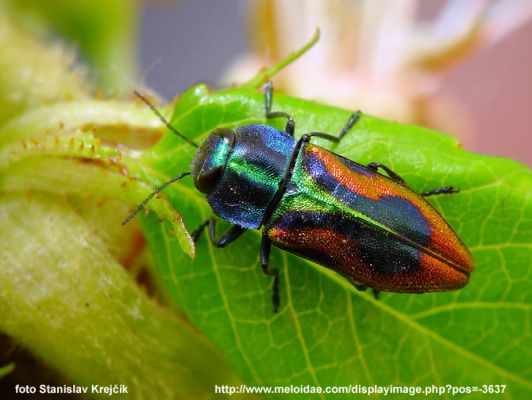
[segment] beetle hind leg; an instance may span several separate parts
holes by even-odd
[[[379,163],[373,162],[368,164],[368,167],[373,170],[377,172],[379,168],[383,169],[391,179],[398,183],[406,186],[406,184],[405,180],[392,170],[388,167],[386,165]]]
[[[366,291],[368,288],[368,286],[361,284],[354,284],[355,288],[360,291]],[[371,288],[372,293],[375,300],[379,300],[380,295],[380,291],[377,290],[373,288]]]
[[[274,313],[277,313],[280,304],[279,287],[279,270],[269,268],[269,260],[270,254],[271,244],[267,237],[264,235],[262,236],[260,253],[261,267],[264,274],[274,277],[274,280],[272,290],[272,301],[273,309]]]
[[[445,194],[452,194],[459,193],[459,190],[455,188],[452,186],[445,186],[443,187],[437,188],[432,190],[421,193],[421,196],[426,197],[434,195]]]
[[[365,291],[369,288],[368,287],[362,284],[354,284],[355,288],[359,291]]]

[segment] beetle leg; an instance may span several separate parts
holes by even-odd
[[[373,170],[377,172],[379,168],[383,169],[391,179],[403,185],[406,185],[406,183],[403,178],[402,178],[388,167],[380,163],[377,163],[373,162],[368,164],[368,167]]]
[[[294,136],[295,127],[295,123],[292,117],[287,113],[279,111],[275,112],[270,111],[272,107],[273,91],[273,85],[271,80],[266,83],[265,94],[265,114],[268,119],[272,118],[283,117],[287,119],[287,123],[285,128],[285,132],[292,136]]]
[[[427,197],[433,195],[444,194],[448,194],[459,193],[459,190],[454,188],[451,186],[445,186],[443,187],[437,188],[432,190],[421,193],[422,196]]]
[[[239,225],[233,225],[224,233],[220,239],[216,239],[215,229],[216,221],[213,217],[209,221],[209,237],[213,245],[219,248],[223,248],[235,240],[239,237],[247,230]]]
[[[206,226],[209,225],[210,220],[211,219],[207,220],[198,226],[195,230],[191,232],[191,236],[194,243],[196,243],[199,239],[201,235],[201,234]]]
[[[302,136],[300,140],[304,143],[309,143],[311,138],[313,137],[317,137],[328,140],[333,142],[337,142],[339,141],[339,137],[331,135],[326,133],[320,132],[311,132]]]
[[[368,286],[361,284],[354,284],[355,288],[360,291],[366,291],[368,288]],[[375,289],[371,288],[373,296],[376,300],[379,300],[380,291],[379,291]]]
[[[247,229],[237,225],[233,225],[224,233],[220,239],[216,239],[216,235],[215,230],[216,221],[213,217],[200,225],[197,229],[193,231],[191,235],[194,242],[198,240],[202,232],[207,225],[209,226],[209,236],[210,240],[215,247],[221,248],[225,247],[232,242],[241,236]]]
[[[348,121],[344,127],[340,132],[340,133],[337,138],[338,143],[353,126],[359,119],[361,114],[362,114],[360,110],[359,110],[357,111],[351,115]]]
[[[360,115],[361,115],[361,111],[357,111],[351,115],[346,125],[343,127],[338,136],[333,135],[321,132],[311,132],[305,135],[303,141],[307,143],[309,142],[311,137],[317,137],[325,139],[333,142],[338,143],[353,126],[359,119]]]
[[[261,267],[264,274],[269,275],[274,277],[274,280],[272,290],[272,300],[274,314],[278,311],[279,303],[280,305],[279,288],[279,270],[269,268],[269,261],[271,244],[266,235],[262,235],[260,254],[261,263]]]
[[[354,284],[355,288],[359,291],[365,291],[369,288],[365,285],[361,284]]]

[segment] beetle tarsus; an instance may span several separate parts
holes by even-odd
[[[361,114],[360,110],[352,114],[349,119],[346,125],[342,129],[338,135],[336,136],[322,132],[312,132],[305,134],[302,138],[303,142],[308,143],[312,137],[316,137],[328,140],[335,143],[339,143],[345,135],[355,124],[358,121]]]
[[[265,96],[265,114],[268,119],[280,117],[286,118],[287,122],[285,128],[285,132],[294,137],[295,127],[295,122],[292,116],[287,113],[278,111],[273,113],[271,110],[272,106],[273,94],[273,85],[271,80],[266,83]]]
[[[358,110],[352,114],[344,127],[340,132],[337,138],[338,140],[337,139],[338,143],[345,135],[355,124],[359,119],[362,113],[360,110]]]
[[[338,135],[338,136],[331,135],[327,133],[321,132],[311,132],[303,135],[302,139],[304,143],[310,142],[310,138],[315,137],[321,138],[335,143],[339,143],[345,135],[353,126],[357,122],[359,118],[362,113],[359,111],[352,113],[346,125],[342,129]]]
[[[359,291],[365,291],[369,288],[367,286],[360,284],[354,284],[354,287]]]
[[[225,247],[232,242],[239,238],[247,229],[242,227],[238,225],[233,225],[224,233],[220,239],[216,238],[216,218],[211,218],[204,222],[195,230],[190,234],[194,242],[200,239],[201,234],[206,227],[209,226],[209,238],[212,244],[216,247],[221,248]]]
[[[215,231],[216,221],[213,217],[208,221],[209,225],[209,237],[212,244],[216,247],[221,248],[225,247],[232,242],[239,238],[246,230],[246,228],[244,228],[239,225],[233,225],[224,233],[220,239],[216,239],[216,235]]]
[[[277,314],[280,303],[279,286],[279,269],[269,269],[269,261],[271,244],[267,237],[263,234],[261,242],[260,256],[261,262],[261,267],[264,274],[275,277],[272,288],[272,300],[273,310]]]
[[[372,294],[375,300],[379,300],[380,295],[380,291],[375,289],[371,288]],[[360,291],[366,291],[368,288],[368,286],[360,284],[354,284],[355,288]]]
[[[194,243],[196,243],[199,239],[201,235],[202,232],[204,231],[205,227],[209,225],[210,220],[211,219],[207,220],[198,226],[195,230],[191,232],[191,236]]]
[[[457,189],[451,186],[445,186],[443,187],[437,188],[432,190],[421,193],[422,196],[426,197],[434,195],[445,194],[452,194],[459,193],[459,189]]]

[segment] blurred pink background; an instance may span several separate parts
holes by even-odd
[[[532,23],[530,20],[514,32],[491,46],[477,52],[454,67],[446,76],[436,94],[452,100],[456,106],[453,112],[464,115],[454,115],[467,122],[468,134],[460,139],[466,149],[496,156],[508,157],[532,166]],[[202,81],[212,84],[218,83],[229,66],[250,48],[249,25],[250,18],[243,3],[238,1],[213,2],[204,0],[181,0],[176,2],[150,3],[145,4],[141,37],[141,63],[145,84],[169,100],[195,83]],[[444,0],[423,1],[418,14],[423,18],[429,18],[444,4]],[[364,110],[364,104],[359,107]]]
[[[473,136],[464,144],[467,149],[488,154],[512,158],[532,167],[532,20],[507,38],[476,54],[458,66],[450,73],[441,89],[443,93],[459,99],[465,111],[469,114],[472,125]]]

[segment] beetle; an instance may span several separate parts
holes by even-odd
[[[267,119],[284,117],[287,122],[284,131],[262,124],[245,125],[233,130],[225,128],[214,129],[200,146],[175,129],[145,97],[135,92],[156,114],[171,131],[198,149],[192,159],[190,172],[181,173],[156,189],[122,224],[132,219],[152,197],[171,183],[188,175],[192,176],[196,188],[206,195],[208,203],[216,215],[232,224],[226,233],[217,239],[215,230],[216,220],[212,217],[191,234],[195,242],[208,225],[210,241],[217,247],[226,247],[248,229],[262,229],[260,261],[263,272],[273,277],[272,303],[275,313],[279,306],[279,270],[269,267],[270,250],[273,245],[331,269],[347,278],[358,290],[373,289],[376,296],[379,291],[417,293],[456,290],[466,285],[473,270],[473,260],[467,248],[445,220],[424,198],[432,195],[457,193],[451,185],[418,194],[395,172],[381,163],[359,164],[310,142],[315,137],[338,143],[362,117],[361,111],[354,112],[337,136],[321,132],[310,132],[295,140],[295,121],[288,113],[272,110],[273,88],[270,80],[265,89],[265,115]]]

